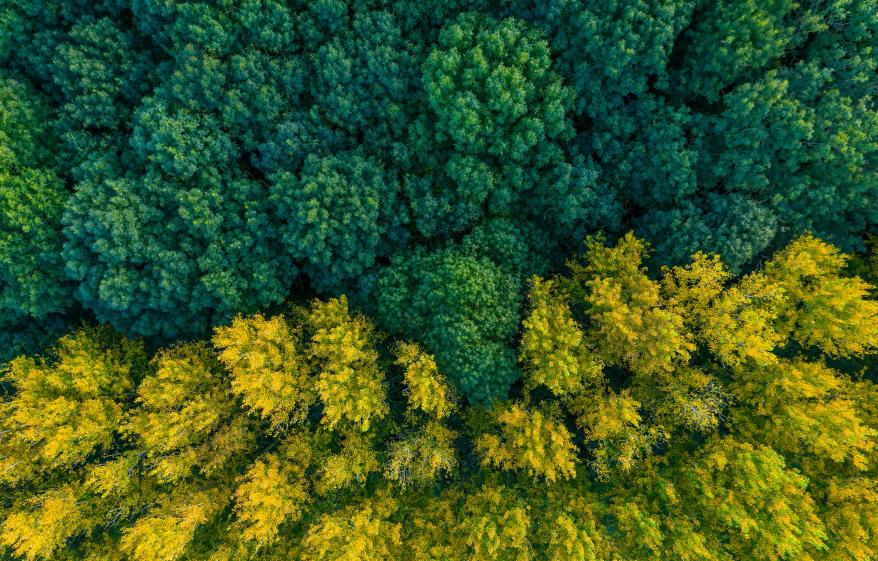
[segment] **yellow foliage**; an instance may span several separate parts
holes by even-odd
[[[438,370],[434,357],[430,354],[423,352],[416,343],[401,343],[398,347],[396,364],[405,368],[404,377],[406,386],[409,409],[419,409],[437,419],[442,419],[453,413],[456,407],[454,394],[446,379]]]
[[[542,384],[560,397],[582,390],[584,384],[594,383],[602,379],[602,364],[592,354],[585,343],[583,330],[574,319],[569,305],[555,293],[554,281],[533,277],[529,294],[531,311],[523,321],[523,333],[520,345],[519,358],[527,373],[527,383],[531,388]]]
[[[85,481],[85,485],[87,489],[105,498],[110,497],[118,497],[126,493],[131,488],[130,459],[124,455],[114,460],[101,464],[95,466],[90,469]]]
[[[327,456],[319,469],[319,475],[315,488],[320,495],[356,484],[363,485],[369,474],[380,470],[376,452],[369,437],[354,431],[343,434],[341,452]]]
[[[175,561],[184,555],[193,539],[196,530],[224,508],[229,499],[222,491],[197,491],[189,492],[179,489],[176,496],[172,498],[157,510],[140,519],[132,526],[126,530],[120,542],[120,548],[134,561]]]
[[[643,400],[653,400],[652,416],[656,424],[668,432],[678,428],[705,433],[718,429],[722,411],[728,400],[718,380],[712,376],[692,367],[679,367],[672,375],[660,376],[653,379],[647,387],[637,384],[633,389],[643,395]]]
[[[357,426],[363,431],[368,430],[372,421],[385,417],[388,411],[385,396],[384,378],[377,365],[378,354],[373,347],[373,327],[363,316],[350,316],[346,296],[324,302],[314,301],[309,318],[310,327],[314,330],[309,354],[321,364],[315,388],[324,404],[324,423],[331,429],[344,420]]]
[[[72,486],[64,486],[36,497],[31,507],[15,511],[7,517],[0,528],[0,538],[4,544],[12,549],[16,555],[31,560],[48,558],[65,544],[66,540],[86,528],[86,520],[77,507],[77,492]]]
[[[654,431],[641,427],[640,403],[631,397],[629,393],[623,390],[619,395],[611,391],[597,395],[582,395],[570,403],[570,410],[577,418],[577,425],[584,431],[585,439],[595,445],[592,466],[599,480],[608,480],[614,468],[623,473],[630,473],[637,463],[649,455],[652,446],[659,436]]]
[[[458,531],[462,536],[469,552],[467,561],[529,561],[534,557],[529,535],[532,522],[529,513],[529,507],[514,498],[508,490],[501,486],[485,486],[466,500],[464,515],[459,524]]]
[[[420,561],[425,559],[447,561],[463,561],[466,557],[466,545],[459,532],[455,531],[458,527],[456,508],[461,499],[461,492],[454,488],[447,488],[437,497],[431,493],[415,495],[400,506],[406,509],[402,514],[406,519],[404,545],[402,559],[406,561]]]
[[[878,557],[878,482],[872,479],[858,477],[849,480],[831,479],[828,485],[828,490],[822,517],[825,523],[832,546],[827,551],[827,561],[872,561]]]
[[[483,464],[494,465],[509,470],[521,469],[532,475],[545,477],[548,481],[575,476],[576,456],[577,450],[572,441],[572,435],[563,424],[549,415],[537,410],[528,411],[516,404],[511,404],[496,414],[500,427],[499,435],[483,434],[477,439],[477,447],[483,456]]]
[[[770,364],[776,361],[774,349],[786,341],[787,337],[776,329],[776,321],[780,310],[783,306],[784,290],[777,284],[772,282],[761,273],[754,273],[744,277],[737,283],[725,291],[708,311],[702,323],[700,332],[709,349],[725,364],[735,366],[750,361],[760,364]]]
[[[770,260],[765,267],[765,275],[784,288],[787,302],[780,319],[783,326],[800,344],[816,346],[829,355],[842,356],[860,355],[878,349],[878,301],[868,299],[871,286],[858,277],[843,277],[842,273],[848,258],[836,248],[806,234],[794,241]]]
[[[779,361],[773,365],[760,367],[752,366],[736,369],[731,389],[739,404],[732,417],[732,423],[738,432],[753,440],[767,444],[779,451],[812,456],[814,460],[838,463],[849,461],[856,469],[866,469],[868,455],[875,447],[874,440],[878,433],[874,428],[866,425],[861,418],[855,401],[845,396],[848,382],[824,364],[798,360],[793,362]]]
[[[807,492],[808,480],[794,470],[787,468],[782,457],[770,448],[748,444],[728,437],[712,439],[690,462],[684,462],[676,479],[680,482],[685,509],[698,519],[704,532],[722,543],[730,558],[779,561],[785,560],[810,561],[821,558],[816,553],[825,548],[827,538],[823,524],[817,516],[815,503]]]
[[[244,529],[242,535],[245,540],[253,541],[260,548],[270,545],[278,538],[279,527],[283,522],[300,520],[302,513],[302,509],[310,500],[308,485],[303,473],[287,465],[275,454],[269,454],[253,464],[240,479],[235,494],[237,516]]]
[[[549,493],[547,509],[539,517],[536,538],[544,553],[541,558],[551,561],[603,561],[611,556],[609,543],[598,528],[600,521],[595,511],[595,498],[580,496],[575,488],[562,488]]]
[[[436,421],[430,421],[420,431],[391,443],[388,451],[389,457],[384,473],[386,478],[395,482],[401,487],[424,485],[432,482],[443,473],[447,476],[451,475],[458,463],[454,440],[457,434]]]
[[[12,399],[3,405],[0,429],[9,435],[2,444],[5,460],[1,465],[0,479],[14,482],[29,478],[43,465],[49,469],[73,465],[82,461],[97,448],[109,446],[122,419],[122,403],[132,386],[131,371],[143,358],[142,345],[117,336],[108,328],[80,330],[59,340],[53,361],[23,357],[16,358],[8,364],[5,375],[17,390]]]
[[[582,265],[575,263],[570,264],[575,280],[585,287],[584,301],[587,305],[587,312],[593,324],[589,334],[595,341],[600,356],[608,363],[627,365],[636,374],[648,376],[655,373],[672,371],[677,364],[686,362],[695,348],[680,311],[674,308],[661,297],[659,284],[649,279],[641,265],[646,249],[645,244],[629,233],[613,248],[609,248],[596,238],[587,239],[586,264]]]
[[[670,268],[664,267],[663,271],[662,288],[668,299],[673,305],[686,310],[686,320],[698,328],[706,323],[712,306],[717,299],[722,293],[725,285],[731,277],[718,255],[698,252],[692,256],[692,261],[689,265]]]
[[[188,475],[193,466],[201,462],[207,464],[218,461],[218,452],[238,449],[246,435],[242,421],[233,427],[224,426],[225,422],[234,411],[234,403],[218,373],[218,364],[208,348],[201,344],[188,344],[160,352],[152,361],[155,373],[145,378],[138,389],[137,398],[140,408],[132,412],[125,429],[140,438],[154,462],[153,472],[163,481],[174,481]]]
[[[315,398],[309,366],[300,346],[299,335],[292,330],[282,315],[266,319],[260,313],[245,318],[237,316],[228,327],[216,328],[213,340],[214,345],[220,349],[219,358],[231,373],[231,387],[233,392],[240,397],[246,406],[254,409],[276,426],[302,422]]]
[[[324,514],[317,523],[310,528],[303,541],[303,550],[301,558],[304,561],[387,561],[396,559],[401,541],[401,526],[387,520],[396,509],[395,501],[380,497],[379,498],[346,508],[331,514]]]

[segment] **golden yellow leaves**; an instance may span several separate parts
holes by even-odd
[[[217,360],[204,344],[188,344],[159,353],[153,360],[155,372],[143,380],[138,390],[137,402],[141,406],[133,411],[125,427],[126,431],[140,438],[153,462],[152,473],[162,481],[176,481],[189,475],[194,466],[200,465],[208,471],[219,469],[227,458],[247,445],[248,433],[244,419],[229,422],[235,410],[234,402],[221,378]]]
[[[377,365],[378,355],[373,346],[373,328],[364,316],[350,316],[346,296],[324,302],[315,301],[309,316],[309,326],[314,332],[308,352],[316,362],[318,371],[315,388],[324,405],[324,423],[331,429],[343,421],[350,422],[362,431],[368,430],[371,422],[383,417],[388,411],[385,396],[384,378]]]
[[[67,539],[85,528],[85,521],[77,506],[77,492],[72,486],[64,486],[36,497],[31,508],[16,511],[7,517],[0,528],[0,540],[14,551],[16,555],[24,557],[29,560],[49,558],[53,553],[63,546]]]
[[[867,298],[872,287],[857,277],[841,276],[848,257],[836,248],[808,235],[794,241],[770,260],[765,267],[765,275],[784,289],[786,302],[779,319],[782,327],[803,345],[814,345],[828,355],[837,356],[861,355],[878,347],[878,302]]]
[[[570,263],[575,281],[580,288],[585,290],[584,299],[592,326],[590,331],[600,357],[611,363],[626,364],[634,373],[644,375],[672,371],[676,364],[687,361],[694,348],[692,338],[686,329],[681,310],[675,308],[661,297],[659,284],[648,278],[641,264],[647,247],[629,232],[614,248],[606,247],[601,240],[592,238],[586,241],[585,265]]]
[[[483,462],[507,469],[519,469],[524,470],[531,475],[543,477],[548,481],[575,476],[576,448],[572,441],[572,436],[565,426],[551,415],[537,410],[528,411],[516,404],[510,404],[496,414],[500,428],[499,435],[485,433],[478,438],[477,447],[484,457]]]
[[[569,305],[562,294],[556,294],[555,281],[532,277],[530,292],[530,312],[523,322],[523,334],[519,350],[519,359],[527,371],[529,386],[543,385],[560,397],[581,391],[585,382],[593,383],[601,378],[601,363],[586,345],[583,330],[574,319]]]
[[[329,515],[324,515],[308,532],[303,542],[303,551],[302,560],[307,561],[385,561],[397,558],[397,550],[401,543],[401,525],[387,520],[396,508],[395,501],[382,496],[359,505],[355,505]]]
[[[0,454],[0,479],[12,482],[26,480],[40,470],[69,466],[82,461],[96,449],[110,445],[123,416],[123,402],[132,385],[132,369],[143,367],[144,355],[141,344],[128,341],[106,328],[80,330],[59,340],[53,361],[21,357],[9,362],[5,375],[17,388],[13,398],[2,405],[0,427],[8,435],[0,444],[5,453]]]
[[[133,561],[176,561],[183,556],[193,539],[197,529],[227,504],[228,498],[223,492],[213,491],[202,491],[186,492],[182,488],[178,493],[156,510],[141,518],[124,533],[119,546]]]
[[[456,397],[444,376],[440,374],[433,356],[423,352],[417,344],[411,343],[400,343],[397,349],[397,364],[405,368],[404,375],[409,409],[419,409],[425,413],[437,419],[443,419],[452,413],[456,408]]]
[[[212,342],[219,350],[219,358],[230,372],[232,391],[242,399],[244,405],[257,411],[275,426],[284,426],[291,422],[298,423],[302,422],[315,398],[310,372],[311,368],[306,359],[299,334],[290,326],[283,316],[276,316],[266,320],[260,313],[247,317],[236,317],[230,326],[216,328]]]
[[[459,531],[469,552],[469,561],[529,561],[532,557],[532,548],[528,538],[531,522],[528,506],[515,498],[513,493],[501,486],[486,486],[467,499],[464,514],[459,525]]]
[[[303,478],[304,474],[296,472],[287,461],[276,454],[269,454],[252,465],[242,477],[235,493],[235,507],[240,524],[244,527],[242,535],[245,540],[254,541],[259,548],[271,545],[277,538],[280,525],[285,522],[301,519],[302,510],[310,501],[307,483]]]

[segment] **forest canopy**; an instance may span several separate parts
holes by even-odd
[[[8,363],[1,380],[8,393],[0,411],[0,484],[5,488],[0,543],[12,557],[27,559],[128,559],[138,561],[265,559],[345,560],[349,559],[542,560],[686,559],[821,560],[875,559],[878,554],[878,445],[878,384],[861,359],[878,351],[878,301],[868,298],[870,285],[844,271],[847,255],[811,236],[798,238],[754,272],[735,279],[717,256],[698,252],[687,264],[664,269],[657,280],[647,276],[645,243],[629,234],[612,244],[593,237],[563,276],[529,278],[518,361],[524,381],[509,397],[486,408],[468,403],[434,356],[414,341],[386,341],[368,318],[352,310],[346,297],[318,300],[271,315],[239,315],[206,340],[181,343],[152,352],[108,327],[84,327],[64,336],[43,356],[20,356]]]
[[[190,561],[272,560],[613,561],[632,560],[878,561],[878,298],[878,0],[0,0],[0,559]]]

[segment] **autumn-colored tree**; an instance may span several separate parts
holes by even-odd
[[[245,419],[235,416],[235,405],[226,380],[221,375],[219,362],[205,344],[192,343],[163,351],[151,360],[155,372],[144,379],[137,391],[138,408],[134,409],[125,426],[126,431],[139,439],[149,459],[151,472],[161,481],[173,482],[188,478],[196,467],[203,474],[208,475],[221,471],[226,461],[235,454],[246,450],[252,443],[253,434]]]
[[[302,422],[315,399],[314,384],[301,335],[291,327],[282,315],[267,319],[258,313],[246,318],[237,316],[229,326],[217,328],[214,333],[213,343],[220,351],[218,356],[231,374],[231,389],[244,403],[276,426]]]
[[[500,434],[482,434],[477,441],[477,447],[483,456],[485,465],[492,465],[509,470],[524,469],[529,475],[545,477],[548,482],[575,476],[576,448],[572,441],[572,436],[564,424],[555,419],[553,413],[536,410],[528,410],[517,404],[511,404],[495,412]]]
[[[144,349],[141,343],[127,340],[108,328],[86,328],[61,338],[48,359],[20,356],[9,363],[3,379],[16,390],[10,399],[0,404],[3,414],[0,424],[5,437],[0,442],[0,480],[13,484],[27,481],[49,470],[69,468],[87,461],[95,452],[111,450],[123,419],[125,403],[145,365]]]
[[[380,497],[359,505],[354,505],[330,514],[323,515],[309,530],[302,543],[302,559],[310,561],[382,561],[393,558],[401,543],[401,529],[399,524],[387,520],[396,508],[395,500]]]
[[[545,386],[558,396],[563,396],[581,391],[585,385],[590,385],[602,379],[601,362],[588,347],[583,328],[575,321],[569,304],[564,301],[563,295],[555,294],[555,282],[534,277],[531,282],[530,293],[530,313],[523,321],[523,332],[520,348],[520,361],[526,369],[529,386]]]
[[[366,432],[372,422],[387,414],[384,379],[377,365],[378,354],[374,349],[374,329],[364,316],[349,314],[347,297],[343,297],[325,302],[315,301],[308,318],[309,328],[314,331],[308,349],[309,356],[317,362],[317,376],[315,388],[324,406],[323,422],[331,429],[343,421],[351,424]]]

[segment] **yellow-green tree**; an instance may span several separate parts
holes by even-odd
[[[402,488],[425,485],[434,482],[439,476],[451,476],[458,464],[457,451],[454,444],[458,434],[437,421],[428,421],[423,427],[390,443],[388,447],[388,459],[384,469],[384,474],[387,479],[396,483]]]
[[[279,526],[285,523],[298,521],[302,517],[303,511],[310,501],[310,496],[308,482],[299,462],[300,458],[289,458],[279,454],[271,453],[253,463],[240,479],[235,492],[235,509],[238,520],[243,527],[242,536],[246,541],[253,542],[257,549],[269,546],[279,538]]]
[[[652,447],[661,435],[658,431],[644,423],[640,413],[640,403],[626,391],[617,394],[611,390],[591,395],[585,394],[571,402],[570,411],[575,417],[577,426],[583,431],[586,440],[592,448],[591,465],[599,479],[608,480],[613,473],[629,474],[639,462],[650,455]]]
[[[456,410],[456,394],[445,378],[439,371],[434,358],[431,354],[423,352],[416,343],[402,343],[397,347],[396,358],[396,363],[404,368],[404,379],[409,410],[419,410],[437,419],[444,419]]]
[[[236,409],[234,401],[217,359],[206,345],[194,342],[159,352],[150,363],[154,371],[143,380],[137,391],[137,408],[132,411],[125,427],[126,431],[138,439],[149,459],[151,472],[161,481],[174,482],[190,476],[196,465],[203,476],[219,472],[230,457],[245,450],[251,445],[253,434],[244,418],[235,415]]]
[[[770,366],[748,365],[735,369],[731,390],[738,404],[730,419],[735,431],[749,441],[763,443],[814,468],[822,463],[837,464],[848,462],[856,469],[862,470],[868,467],[867,457],[874,448],[878,431],[864,422],[855,401],[846,396],[850,382],[821,362],[779,360]]]
[[[727,437],[713,439],[705,449],[695,454],[694,461],[683,463],[672,479],[677,482],[686,508],[692,516],[699,520],[712,548],[725,551],[731,558],[761,561],[816,560],[826,547],[827,536],[824,525],[817,515],[817,507],[807,491],[808,479],[786,466],[781,456],[768,447],[753,445]]]
[[[563,396],[578,392],[586,385],[590,385],[602,380],[602,364],[588,347],[583,329],[575,320],[565,294],[558,292],[555,281],[532,277],[529,294],[530,309],[522,324],[523,332],[519,350],[519,359],[525,369],[528,387],[545,386],[556,395]]]
[[[577,449],[572,440],[572,435],[553,413],[536,409],[526,409],[518,404],[509,404],[496,412],[496,421],[499,426],[498,434],[482,434],[477,441],[477,447],[482,455],[484,464],[496,466],[508,470],[522,470],[530,475],[543,477],[549,481],[574,477],[577,460],[576,454]]]
[[[48,470],[67,468],[83,462],[98,450],[113,448],[116,432],[123,420],[125,402],[146,360],[142,343],[127,340],[108,328],[86,328],[62,337],[47,359],[22,356],[11,361],[5,369],[4,378],[15,390],[11,398],[0,404],[0,427],[4,436],[0,441],[0,481],[15,483],[26,481]]]
[[[529,506],[516,496],[513,490],[503,486],[488,484],[470,495],[467,499],[456,530],[463,538],[468,554],[466,558],[473,561],[529,561],[534,555],[530,540],[532,521]]]
[[[197,490],[181,485],[145,516],[139,519],[123,533],[120,543],[120,549],[133,561],[175,561],[182,558],[192,544],[196,531],[200,527],[208,522],[228,504],[229,496],[224,489]]]
[[[236,317],[229,326],[217,328],[214,333],[213,343],[219,350],[219,359],[231,373],[231,388],[247,407],[255,410],[275,426],[282,426],[303,421],[315,399],[314,383],[300,332],[290,326],[284,317],[280,315],[267,319],[259,313],[246,317]]]
[[[584,494],[573,485],[555,487],[548,491],[545,510],[539,513],[534,540],[543,552],[541,558],[551,561],[601,561],[612,558],[612,546],[600,521],[601,514],[595,495]]]
[[[840,356],[860,355],[878,348],[878,302],[868,298],[871,286],[858,277],[850,277],[843,275],[848,257],[836,248],[809,235],[805,235],[794,241],[765,264],[765,275],[783,288],[786,301],[779,319],[781,327],[791,333],[795,340],[806,346],[816,346],[826,354]]]
[[[313,330],[308,352],[316,363],[317,377],[315,388],[324,406],[323,422],[331,429],[344,421],[366,432],[374,421],[384,417],[388,410],[385,397],[386,391],[384,377],[377,364],[378,354],[374,348],[374,328],[364,316],[349,314],[347,298],[343,296],[326,302],[314,301],[308,318],[309,328]]]
[[[401,542],[401,525],[388,520],[397,508],[395,500],[385,497],[378,497],[360,504],[355,504],[330,514],[324,514],[315,524],[310,527],[303,541],[301,558],[305,561],[384,561],[396,558]]]
[[[0,540],[16,554],[29,560],[47,559],[64,547],[66,540],[91,527],[78,505],[80,491],[72,486],[66,485],[57,489],[53,489],[22,503],[9,515],[0,527]]]
[[[579,296],[585,304],[586,312],[592,324],[589,333],[601,358],[610,363],[628,366],[636,374],[647,376],[660,372],[672,370],[678,363],[687,361],[695,347],[691,335],[686,328],[682,313],[662,297],[659,283],[650,279],[646,274],[643,262],[647,249],[645,244],[629,233],[618,241],[617,246],[609,247],[599,238],[589,238],[586,242],[586,250],[582,262],[571,262],[573,297]]]

